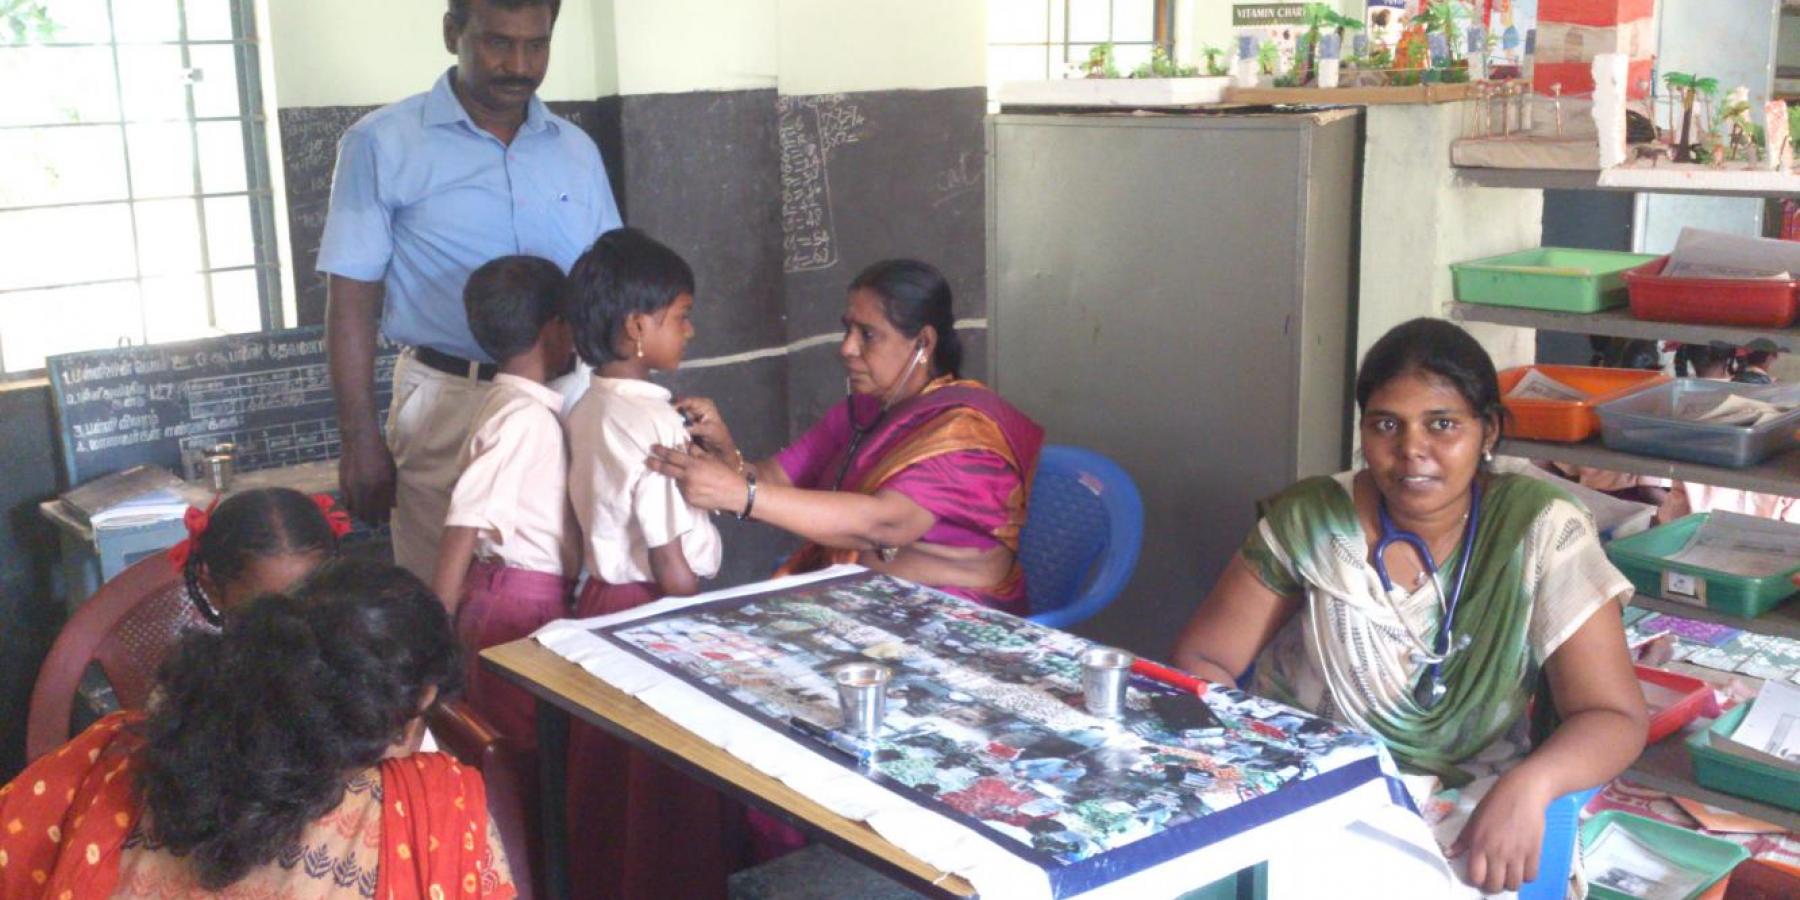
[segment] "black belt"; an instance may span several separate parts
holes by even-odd
[[[476,378],[481,381],[491,381],[497,371],[497,365],[490,363],[478,363],[424,346],[412,347],[414,359],[435,370],[458,377],[468,377],[472,366],[475,368]]]

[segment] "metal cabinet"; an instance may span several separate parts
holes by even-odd
[[[1104,452],[1128,470],[1142,491],[1146,512],[1145,544],[1136,574],[1121,598],[1083,631],[1142,653],[1166,657],[1176,633],[1254,523],[1254,503],[1305,475],[1337,472],[1348,464],[1360,168],[1359,112],[1337,110],[1243,115],[996,114],[988,123],[988,361],[994,387],[1046,427],[1048,441]]]

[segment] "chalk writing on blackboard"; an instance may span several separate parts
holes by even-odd
[[[48,364],[70,480],[73,484],[139,463],[155,463],[179,472],[190,453],[225,441],[236,445],[236,467],[245,471],[334,458],[340,447],[322,327],[314,327],[274,333],[230,336],[176,344],[81,353],[51,358]],[[376,359],[375,378],[378,408],[386,408],[398,348],[383,342]]]
[[[782,96],[778,101],[778,132],[782,189],[783,267],[787,273],[829,268],[837,263],[829,173],[832,152],[837,148],[861,140],[866,123],[860,110],[843,95]]]
[[[958,161],[942,173],[932,185],[930,193],[932,206],[937,207],[969,193],[981,190],[984,184],[984,157],[982,153],[964,151],[958,154]]]

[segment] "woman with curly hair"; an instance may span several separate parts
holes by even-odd
[[[60,750],[38,760],[0,791],[0,896],[15,898],[219,896],[256,897],[513,897],[511,876],[487,817],[481,776],[438,753],[417,753],[424,711],[461,687],[462,659],[446,612],[421,581],[397,567],[365,560],[328,562],[288,593],[266,594],[226,619],[222,632],[186,635],[163,666],[149,711],[110,714]]]

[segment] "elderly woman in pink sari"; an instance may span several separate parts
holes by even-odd
[[[1042,441],[1042,429],[991,390],[957,374],[962,350],[954,328],[950,286],[937,270],[921,261],[893,260],[875,264],[858,275],[850,285],[840,352],[850,395],[792,445],[768,460],[747,464],[714,404],[700,397],[680,401],[696,443],[687,448],[657,448],[650,467],[675,479],[691,505],[763,521],[809,541],[782,569],[787,574],[851,561],[1019,615],[1029,611],[1017,555],[1029,489]]]

